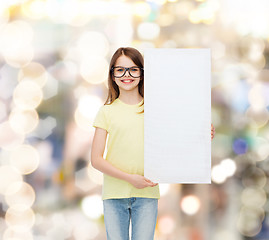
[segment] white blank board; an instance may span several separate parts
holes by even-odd
[[[166,49],[160,48],[158,49],[145,49],[144,54],[144,176],[157,183],[211,183],[211,54],[210,49]]]

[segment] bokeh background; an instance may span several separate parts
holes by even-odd
[[[212,184],[160,184],[161,195],[155,240],[269,240],[268,196],[269,188],[268,176],[269,172],[269,69],[269,0],[159,0],[137,1],[109,0],[1,0],[0,5],[0,231],[2,240],[106,240],[101,196],[102,174],[90,166],[91,144],[94,130],[92,123],[96,113],[107,97],[107,77],[110,58],[118,47],[127,46],[135,47],[143,53],[145,48],[210,48],[212,55],[212,122],[216,129],[216,135],[212,143]]]

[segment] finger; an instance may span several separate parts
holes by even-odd
[[[150,180],[144,177],[144,180],[147,182],[152,182]]]
[[[149,187],[153,187],[153,184],[149,182],[148,182],[145,184]]]
[[[155,186],[156,183],[152,182],[151,180],[147,179],[147,184],[150,186]]]
[[[153,182],[152,182],[149,180],[146,181],[147,186],[153,186]]]
[[[145,179],[146,181],[150,183],[154,183],[152,181],[146,178]]]

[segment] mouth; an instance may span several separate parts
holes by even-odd
[[[125,80],[122,80],[120,81],[126,84],[129,84],[133,82],[135,80],[127,79],[123,79]]]

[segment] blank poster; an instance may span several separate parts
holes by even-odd
[[[144,176],[157,183],[211,183],[211,54],[210,49],[162,49],[146,49],[144,52]]]

